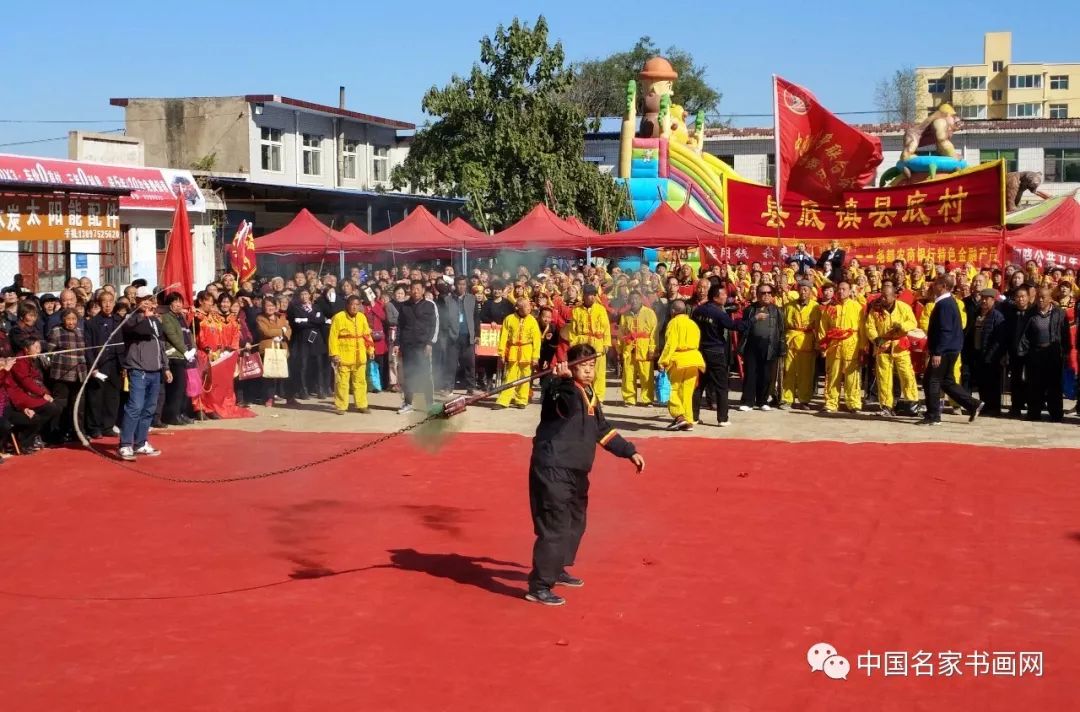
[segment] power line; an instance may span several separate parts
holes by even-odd
[[[149,117],[145,118],[117,119],[73,120],[41,119],[8,119],[0,118],[0,124],[92,124],[125,123],[159,122],[166,121],[167,117]],[[221,116],[233,116],[233,111],[211,114],[195,114],[182,116],[182,120],[203,119]]]
[[[44,143],[62,140],[68,140],[69,136],[65,135],[59,137],[45,138],[22,141],[4,143],[0,143],[0,147],[6,147],[27,145]],[[104,133],[115,133],[122,132],[124,129],[112,129],[102,132]]]

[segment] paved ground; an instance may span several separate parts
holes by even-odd
[[[669,433],[663,429],[670,420],[666,408],[624,407],[611,401],[619,396],[614,380],[609,385],[605,412],[618,427],[632,437],[700,437],[734,439],[773,439],[791,441],[885,442],[890,443],[934,441],[1014,447],[1080,447],[1080,417],[1068,415],[1063,424],[1037,423],[1005,419],[981,418],[973,424],[968,424],[966,415],[944,416],[942,428],[927,428],[911,418],[885,419],[870,413],[828,415],[815,411],[731,412],[732,426],[722,429],[715,425],[715,411],[704,411],[703,422],[691,433]],[[269,430],[320,432],[390,432],[410,422],[409,417],[395,414],[402,398],[397,393],[370,394],[371,414],[363,415],[353,412],[343,416],[333,414],[329,399],[304,401],[299,407],[253,408],[258,418],[228,421],[212,421],[192,427],[226,428],[254,432]],[[469,432],[532,434],[538,417],[538,406],[534,405],[525,410],[493,410],[487,402],[469,408],[467,412],[452,419],[454,429]],[[733,393],[732,403],[737,403],[738,393]]]

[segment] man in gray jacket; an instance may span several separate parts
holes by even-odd
[[[154,295],[150,287],[142,286],[137,289],[135,310],[123,327],[125,350],[122,366],[127,371],[129,384],[129,396],[124,408],[120,437],[119,458],[133,462],[137,455],[156,456],[161,453],[146,440],[155,413],[163,375],[166,383],[172,382],[172,375],[168,368],[162,325],[156,314]]]
[[[451,366],[450,383],[452,389],[456,376],[456,371],[460,368],[467,394],[472,395],[476,388],[476,366],[475,347],[479,340],[478,328],[476,323],[478,310],[475,296],[469,290],[466,276],[457,276],[453,298],[458,306],[458,337],[455,343],[456,354]]]
[[[450,284],[441,277],[435,284],[437,296],[435,302],[438,313],[438,334],[434,349],[435,355],[433,370],[435,388],[441,397],[446,397],[453,389],[455,381],[457,361],[456,345],[460,331],[460,316],[459,305],[453,297]]]

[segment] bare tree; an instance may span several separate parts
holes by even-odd
[[[911,67],[905,67],[896,71],[891,75],[880,80],[877,84],[875,90],[875,104],[884,121],[911,124],[917,121],[916,99],[918,95],[919,79],[916,70]]]

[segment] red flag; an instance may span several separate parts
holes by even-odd
[[[238,283],[251,279],[256,272],[255,249],[255,242],[252,236],[252,224],[245,220],[239,225],[231,245],[228,249],[231,268],[236,272]]]
[[[193,261],[193,248],[185,197],[182,191],[177,195],[173,226],[168,240],[161,280],[163,287],[170,287],[166,292],[178,291],[185,299],[185,306],[190,307],[194,306],[193,295],[194,276]]]
[[[776,97],[777,165],[780,202],[784,203],[788,191],[827,205],[840,199],[844,191],[860,188],[873,180],[876,168],[883,159],[880,139],[857,129],[846,123],[824,108],[808,90],[774,76]]]

